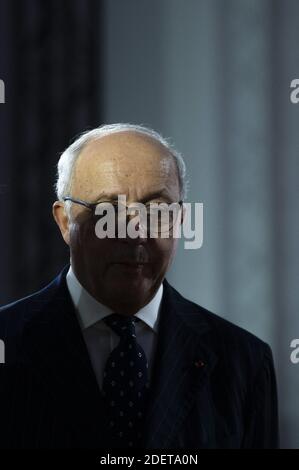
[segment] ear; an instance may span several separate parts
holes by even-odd
[[[52,210],[53,216],[61,232],[63,238],[67,245],[69,245],[69,219],[67,213],[66,213],[64,204],[60,201],[55,201],[52,207]]]

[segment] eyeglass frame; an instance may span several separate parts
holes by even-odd
[[[100,204],[103,203],[109,203],[115,206],[117,205],[115,204],[114,204],[110,201],[101,201],[93,203],[88,202],[81,199],[74,198],[70,196],[66,196],[61,199],[65,202],[68,201],[84,206],[92,211]],[[183,200],[178,200],[180,201],[170,203],[164,202],[162,203],[169,205],[176,203],[180,205],[180,208],[182,208]],[[173,228],[173,224],[170,228],[171,229]]]

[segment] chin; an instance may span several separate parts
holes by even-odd
[[[144,290],[145,291],[149,289],[151,285],[151,284],[147,279],[139,278],[128,278],[130,277],[123,279],[116,279],[109,285],[111,285],[117,289],[117,292],[127,292],[128,294],[132,291],[136,294],[136,289],[143,291]]]
[[[115,279],[109,283],[109,289],[112,295],[116,296],[121,297],[125,300],[129,300],[131,299],[135,301],[139,299],[147,297],[151,289],[152,283],[147,279],[141,278],[137,278],[127,277],[125,278],[121,278]]]

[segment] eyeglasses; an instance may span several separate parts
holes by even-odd
[[[134,204],[127,206],[124,204],[107,201],[92,203],[79,199],[68,196],[63,197],[63,201],[69,201],[83,206],[92,211],[94,220],[95,222],[108,214],[111,207],[112,206],[114,210],[114,218],[115,228],[118,233],[120,221],[121,220],[127,225],[132,214],[131,212],[138,211],[140,206],[146,209],[146,219],[142,218],[143,212],[140,213],[141,219],[140,223],[144,226],[146,225],[147,232],[153,235],[160,235],[170,232],[177,221],[178,215],[183,204],[183,200],[176,202],[169,203],[165,202],[151,202],[144,205],[140,203]],[[122,218],[119,218],[118,214],[123,211],[126,211],[126,216]],[[128,215],[127,208],[130,213]]]

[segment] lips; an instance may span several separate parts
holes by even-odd
[[[121,261],[114,264],[119,264],[123,266],[126,266],[130,268],[139,268],[149,263],[145,263],[138,261],[134,262],[130,261]]]
[[[144,271],[146,264],[144,263],[135,263],[129,262],[131,263],[115,263],[114,265],[118,271],[124,272],[129,274],[130,273],[134,273],[134,274],[138,273],[140,274]]]
[[[141,261],[118,261],[120,262],[116,262],[116,264],[122,264],[132,266],[141,266],[149,263]]]

